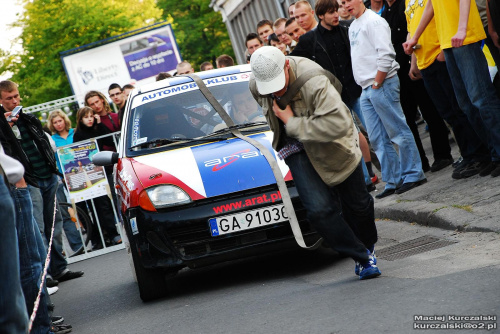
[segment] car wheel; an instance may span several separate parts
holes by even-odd
[[[141,298],[144,302],[164,297],[168,294],[168,288],[166,280],[166,272],[162,269],[148,269],[143,267],[138,254],[137,247],[130,229],[130,225],[128,221],[122,225],[125,229],[125,244],[129,257],[129,261],[134,274],[134,278],[138,285]]]
[[[143,301],[148,301],[164,297],[168,294],[168,288],[166,280],[165,273],[163,269],[150,269],[144,268],[140,262],[136,247],[134,244],[130,244],[130,248],[135,275],[138,284],[140,296]]]

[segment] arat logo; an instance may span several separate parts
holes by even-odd
[[[240,151],[239,151],[227,156],[220,158],[209,160],[204,162],[205,167],[212,167],[212,171],[215,172],[220,170],[226,167],[240,159],[245,159],[257,157],[262,154],[257,151],[252,151],[249,149],[245,149]]]

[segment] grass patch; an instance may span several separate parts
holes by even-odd
[[[444,206],[439,208],[434,209],[432,213],[435,213],[441,210],[442,209],[448,208],[446,207],[448,206]]]
[[[452,207],[458,208],[466,211],[472,213],[473,210],[472,209],[471,205],[452,205]]]
[[[414,201],[411,200],[399,199],[395,201],[397,202],[396,203],[412,202]]]

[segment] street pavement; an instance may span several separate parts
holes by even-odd
[[[465,179],[456,180],[451,177],[453,166],[449,166],[437,172],[426,172],[428,182],[401,195],[396,194],[380,199],[375,199],[375,214],[377,218],[397,220],[412,222],[422,225],[462,231],[500,232],[500,190],[500,177],[494,178],[490,176],[482,177],[478,175]],[[421,139],[431,165],[434,161],[429,136],[425,129],[425,124],[421,124],[419,128]],[[452,149],[452,155],[455,160],[461,157],[457,147],[450,134],[450,142]],[[384,183],[377,184],[377,191],[372,192],[373,197],[384,190]],[[380,172],[375,170],[380,178]]]

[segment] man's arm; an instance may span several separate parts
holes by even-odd
[[[417,59],[414,53],[411,56],[411,64],[409,74],[410,79],[414,81],[422,79],[422,76],[420,71],[418,68],[417,63]]]
[[[488,23],[488,32],[495,46],[500,49],[500,38],[496,30],[493,22],[491,16],[489,8],[489,4],[490,0],[488,0],[488,2],[486,6]]]
[[[451,39],[452,47],[461,47],[466,37],[468,22],[470,10],[471,0],[460,0],[459,11],[460,11],[459,18],[459,23],[458,27],[457,32]]]
[[[391,35],[391,31],[389,26],[384,20],[384,24],[374,26],[369,32],[369,37],[372,41],[375,46],[377,54],[377,58],[376,62],[377,68],[377,72],[374,81],[378,83],[378,86],[372,85],[372,89],[379,89],[384,81],[389,71],[392,69],[396,54],[394,49],[392,45]]]
[[[403,47],[406,54],[410,55],[413,51],[413,47],[417,44],[418,40],[434,16],[434,11],[432,3],[432,0],[428,0],[425,8],[420,22],[412,38],[403,44]]]

